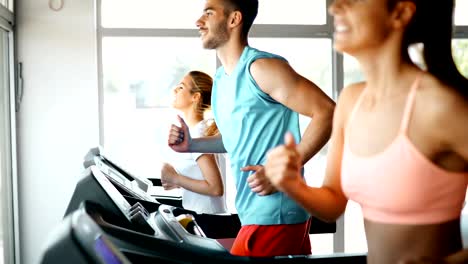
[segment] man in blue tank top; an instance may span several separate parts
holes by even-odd
[[[265,176],[263,167],[268,150],[283,143],[283,135],[289,130],[299,142],[299,147],[303,165],[323,147],[330,137],[334,103],[320,88],[294,71],[285,59],[277,55],[254,49],[248,45],[247,35],[257,14],[258,0],[206,0],[202,16],[196,22],[205,49],[215,49],[222,64],[215,75],[212,93],[212,105],[214,116],[220,132],[218,136],[192,139],[184,121],[180,117],[181,126],[172,126],[168,142],[170,147],[178,152],[228,153],[237,190],[235,202],[242,226],[230,252],[235,255],[256,256],[299,255],[311,253],[308,231],[309,216],[305,210],[283,193],[275,190]],[[300,140],[298,113],[313,118]]]

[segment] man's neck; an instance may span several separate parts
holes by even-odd
[[[241,43],[237,42],[236,43],[230,42],[226,43],[224,46],[220,47],[216,50],[218,58],[223,66],[226,74],[229,75],[233,72],[244,50],[244,49],[248,44],[246,41]]]

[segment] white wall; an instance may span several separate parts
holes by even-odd
[[[18,116],[19,184],[21,263],[38,263],[43,244],[48,234],[61,220],[76,183],[82,170],[82,159],[89,148],[98,144],[98,99],[96,53],[96,38],[94,18],[94,0],[68,0],[60,12],[51,11],[48,7],[48,0],[17,0],[17,18],[18,58],[23,64],[24,96]]]

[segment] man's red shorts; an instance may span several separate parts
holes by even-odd
[[[307,255],[311,254],[311,247],[309,233],[309,228],[310,220],[304,223],[284,225],[252,225],[242,226],[231,248],[231,254],[241,256],[267,257],[291,255]]]

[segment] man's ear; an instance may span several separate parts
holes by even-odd
[[[228,22],[229,27],[233,28],[239,26],[242,22],[243,19],[242,14],[240,11],[235,11],[231,13],[229,17]]]
[[[398,29],[405,28],[406,28],[411,21],[414,16],[416,12],[416,6],[414,2],[410,1],[399,1],[395,7],[393,11],[393,26]]]

